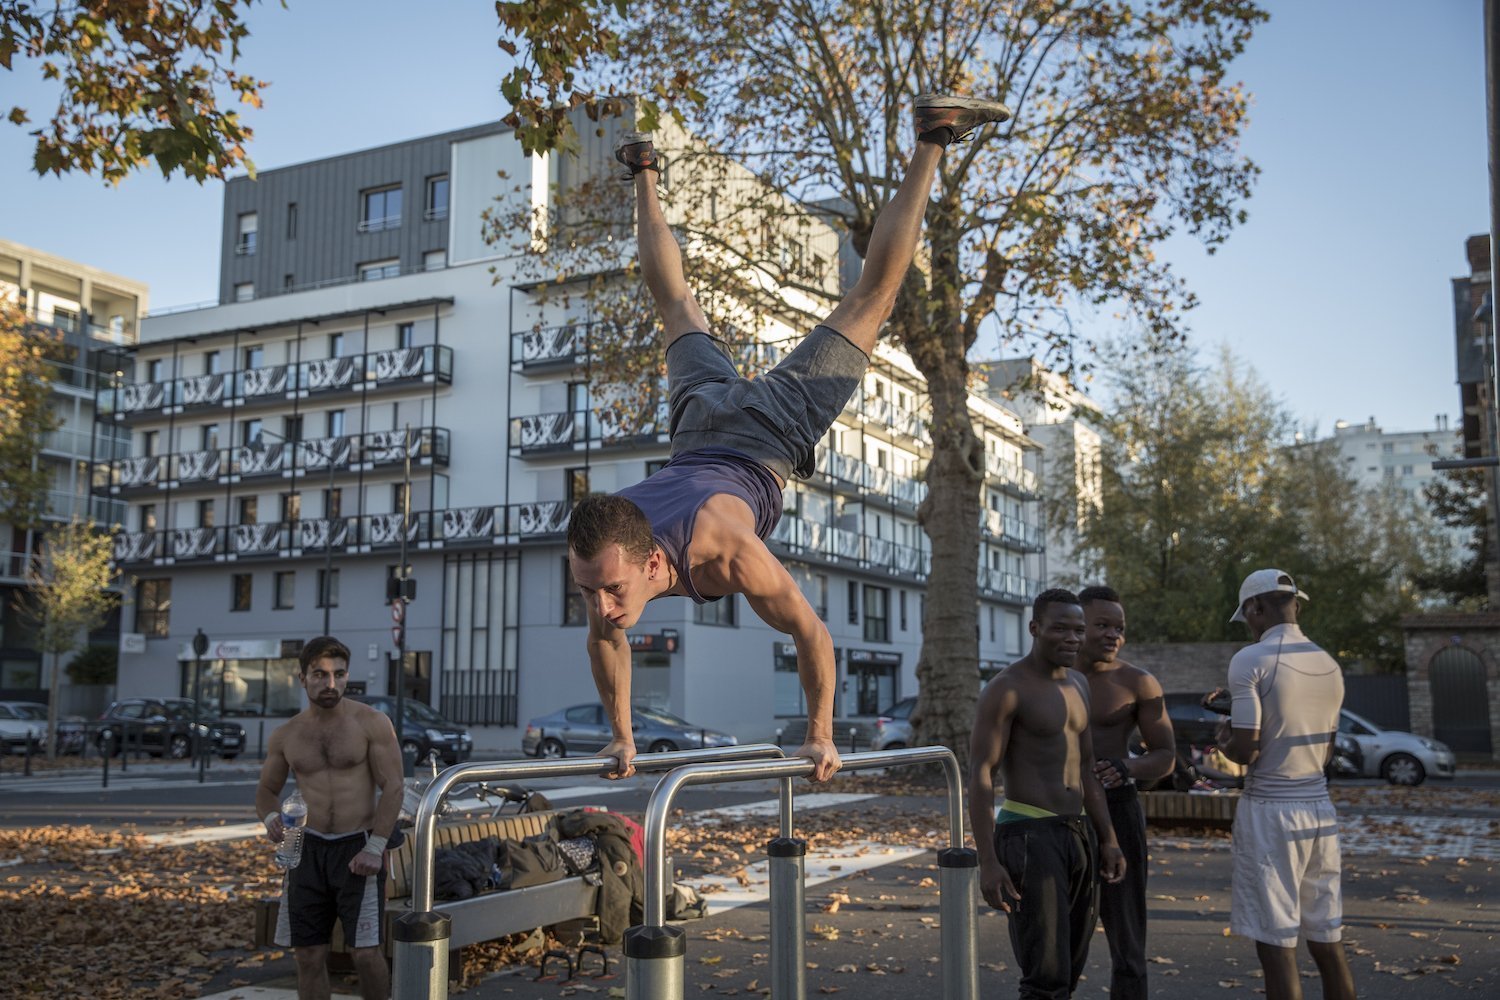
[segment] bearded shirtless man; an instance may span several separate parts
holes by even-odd
[[[873,226],[859,280],[827,318],[772,370],[753,380],[742,378],[686,283],[680,250],[655,193],[662,162],[649,133],[624,132],[615,154],[633,178],[637,203],[637,238],[642,274],[663,322],[669,391],[671,458],[663,470],[612,496],[587,497],[573,508],[568,531],[570,569],[587,606],[589,664],[614,737],[600,754],[618,759],[614,779],[633,774],[634,743],[630,708],[631,654],[627,635],[651,600],[676,594],[700,604],[741,592],[762,621],[793,639],[808,712],[807,738],[796,754],[814,761],[813,781],[826,781],[841,765],[831,731],[836,671],[831,636],[779,559],[764,545],[782,514],[782,490],[790,477],[813,474],[815,448],[858,386],[913,261],[938,164],[947,146],[988,123],[1007,120],[1010,111],[997,102],[922,94],[915,101],[916,143],[903,181]]]
[[[308,809],[300,864],[286,873],[275,937],[277,945],[293,948],[297,969],[299,1000],[326,1000],[331,995],[326,963],[335,919],[342,922],[364,1000],[387,1000],[390,976],[381,950],[385,888],[385,850],[399,818],[403,787],[402,763],[394,729],[386,715],[364,704],[344,699],[351,652],[338,640],[324,635],[306,643],[300,657],[301,678],[309,706],[271,734],[256,794],[257,813],[264,818],[268,839],[279,844],[284,836],[278,803],[289,773],[293,773]]]
[[[1127,865],[1121,882],[1100,886],[1100,915],[1112,957],[1110,1000],[1143,1000],[1147,996],[1146,929],[1146,823],[1135,782],[1159,779],[1171,773],[1175,760],[1174,738],[1160,683],[1148,672],[1117,657],[1125,642],[1126,620],[1119,594],[1107,586],[1091,586],[1078,593],[1085,619],[1085,634],[1076,665],[1087,679],[1090,693],[1090,729],[1095,757],[1094,770],[1105,791],[1109,815]],[[1132,758],[1128,749],[1133,731],[1138,730],[1147,752]]]

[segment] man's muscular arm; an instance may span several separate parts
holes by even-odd
[[[1080,776],[1085,810],[1094,829],[1099,846],[1100,875],[1106,882],[1117,883],[1123,879],[1126,863],[1118,842],[1109,813],[1104,789],[1091,767],[1080,767]],[[1090,727],[1085,725],[1079,733],[1080,761],[1095,760]],[[1087,681],[1080,674],[1072,673],[1071,678],[1084,702],[1086,718],[1090,699]]]
[[[268,839],[274,843],[280,843],[284,837],[280,815],[280,796],[290,772],[290,766],[285,756],[284,745],[286,728],[282,727],[273,732],[267,744],[267,755],[262,767],[256,791],[256,813],[266,826]]]
[[[994,844],[994,792],[993,775],[1003,759],[1018,700],[1014,690],[993,681],[981,693],[976,712],[976,719],[971,738],[968,796],[971,828],[979,860],[981,892],[987,904],[1009,913],[1013,898],[1018,910],[1020,894],[998,859]]]
[[[1163,778],[1172,773],[1175,763],[1175,736],[1165,706],[1163,690],[1156,678],[1143,670],[1137,688],[1137,729],[1148,751],[1125,762],[1130,776],[1141,782]]]
[[[617,769],[605,776],[609,778],[625,778],[634,773],[633,759],[635,755],[631,710],[631,655],[626,632],[600,616],[592,602],[585,599],[588,621],[587,649],[594,681],[613,735],[612,741],[600,751],[600,756],[614,756],[619,762]]]
[[[348,863],[350,871],[357,875],[373,875],[380,871],[384,863],[384,843],[393,833],[399,817],[403,795],[403,761],[393,725],[388,717],[377,711],[370,711],[361,720],[363,734],[369,742],[368,759],[371,776],[381,793],[371,825],[372,841]]]
[[[826,781],[839,769],[841,762],[833,741],[833,706],[836,675],[831,636],[785,568],[760,541],[752,537],[741,543],[729,563],[729,578],[744,595],[754,611],[767,625],[792,637],[797,650],[799,680],[807,699],[808,723],[806,741],[795,755],[813,760],[815,767],[811,779],[816,782]]]

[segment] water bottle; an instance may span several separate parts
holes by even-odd
[[[278,846],[275,856],[276,865],[285,871],[298,867],[302,857],[302,843],[307,811],[307,806],[299,790],[294,790],[284,801],[281,806],[281,816],[284,834],[283,840]]]

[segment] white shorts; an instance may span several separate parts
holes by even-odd
[[[1299,937],[1316,942],[1336,942],[1342,938],[1341,861],[1336,813],[1330,800],[1292,801],[1261,800],[1244,795],[1238,803],[1233,827],[1232,932],[1276,947],[1296,947]]]

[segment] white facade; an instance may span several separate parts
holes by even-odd
[[[228,709],[277,721],[299,704],[293,656],[299,642],[328,628],[353,650],[352,678],[374,693],[391,685],[392,609],[385,599],[386,576],[399,560],[406,427],[412,430],[407,561],[419,588],[404,620],[410,693],[478,730],[480,747],[514,746],[528,718],[596,698],[588,664],[581,600],[567,584],[563,532],[573,499],[637,482],[668,455],[666,427],[655,410],[624,426],[600,412],[590,344],[603,330],[580,301],[539,297],[526,272],[529,233],[498,251],[471,241],[479,214],[498,193],[544,207],[563,171],[555,158],[522,159],[507,132],[453,141],[446,267],[391,267],[383,280],[349,282],[146,319],[124,385],[110,395],[105,419],[131,431],[133,456],[112,465],[106,492],[132,508],[116,551],[132,582],[124,629],[145,636],[121,661],[120,695],[191,693],[190,639],[200,627],[212,640],[200,683]],[[885,346],[819,451],[818,473],[786,490],[784,516],[770,539],[829,626],[839,657],[838,715],[869,714],[913,693],[929,556],[916,516],[927,457],[923,383],[908,358]],[[699,608],[683,598],[653,602],[633,634],[636,698],[748,740],[767,738],[802,707],[791,648],[736,596]],[[970,405],[989,455],[981,558],[980,657],[991,666],[1021,654],[1028,601],[1041,589],[1040,450],[1011,410],[976,395]],[[773,317],[756,317],[749,353],[773,356],[796,331]],[[299,241],[359,240],[360,234],[322,231],[304,217]],[[334,606],[322,607],[322,574],[329,563],[338,576]],[[261,228],[255,252],[284,253]],[[256,206],[257,216],[276,217],[278,206]],[[503,190],[481,179],[506,172]]]

